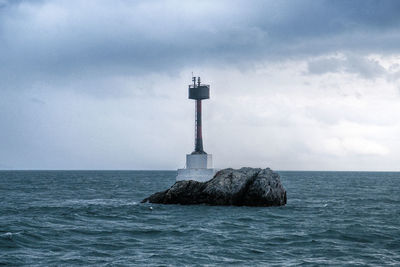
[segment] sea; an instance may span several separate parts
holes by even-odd
[[[400,172],[334,172],[280,171],[281,181],[287,192],[287,205],[280,207],[248,207],[195,205],[191,206],[177,205],[141,204],[141,200],[153,193],[167,189],[175,182],[176,171],[0,171],[0,266],[225,266],[229,265],[244,266],[319,266],[323,265],[342,266],[400,266]]]

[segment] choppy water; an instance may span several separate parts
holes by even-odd
[[[255,207],[230,207],[139,204],[140,200],[154,192],[166,189],[175,181],[175,171],[26,171],[14,172],[2,171],[0,177],[0,265],[58,266],[83,265],[105,266],[148,265],[212,265],[216,264],[259,265],[295,265],[299,264],[366,265],[400,265],[400,173],[342,172],[280,172],[282,182],[288,192],[288,204],[284,207],[261,208]]]

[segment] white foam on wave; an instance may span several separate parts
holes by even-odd
[[[49,203],[46,205],[41,207],[54,207],[58,208],[67,207],[88,206],[91,205],[98,206],[115,207],[130,206],[134,206],[139,204],[135,201],[131,201],[122,199],[70,199],[59,202]]]
[[[10,232],[6,232],[6,233],[0,235],[2,237],[6,239],[10,239],[11,240],[13,236],[14,235]]]

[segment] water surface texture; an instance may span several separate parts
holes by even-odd
[[[195,206],[140,204],[141,200],[154,192],[164,190],[174,183],[176,172],[172,171],[1,171],[0,179],[0,265],[58,266],[83,265],[103,266],[150,265],[200,265],[227,264],[246,265],[319,265],[323,264],[340,265],[400,265],[400,173],[344,172],[280,172],[282,182],[288,193],[288,204],[284,207],[228,207],[199,205]]]

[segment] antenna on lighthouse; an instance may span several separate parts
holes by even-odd
[[[196,77],[193,76],[193,72],[192,75],[193,86],[196,87]]]

